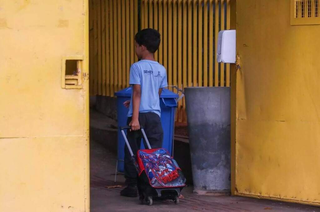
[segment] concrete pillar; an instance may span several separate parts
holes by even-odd
[[[230,144],[230,88],[214,87],[208,88],[187,88],[185,89],[189,136],[193,178],[194,187],[194,191],[200,194],[211,192],[220,193],[230,193],[230,187],[231,176],[230,165],[230,153],[231,149]]]

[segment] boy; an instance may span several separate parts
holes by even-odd
[[[141,133],[138,131],[142,125],[145,131],[152,148],[161,148],[163,139],[163,131],[160,118],[161,113],[159,97],[163,88],[168,86],[167,83],[166,69],[154,60],[154,53],[158,50],[160,42],[160,35],[155,29],[145,29],[135,34],[135,52],[140,61],[133,64],[130,69],[130,78],[129,83],[132,87],[131,101],[125,101],[124,106],[129,107],[128,118],[128,123],[131,128],[127,133],[128,140],[134,153],[135,153],[140,149],[141,137]],[[137,173],[133,163],[130,159],[130,155],[127,147],[125,147],[125,175],[127,187],[120,192],[120,196],[137,197]]]

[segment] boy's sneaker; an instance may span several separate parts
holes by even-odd
[[[120,193],[121,196],[130,197],[136,197],[138,196],[137,192],[138,194],[137,186],[133,185],[128,185],[127,187],[123,189]]]

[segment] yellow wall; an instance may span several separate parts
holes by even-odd
[[[319,61],[320,39],[320,25],[290,26],[290,0],[239,0],[237,4],[237,45],[238,53],[241,59],[241,71],[237,71],[236,102],[237,108],[236,112],[235,181],[235,193],[239,195],[245,195],[268,198],[272,198],[311,204],[320,204],[320,123],[320,100],[319,96],[320,90],[320,70]]]
[[[18,212],[89,211],[89,190],[88,113],[88,40],[87,1],[45,0],[22,0],[12,1],[0,0],[0,102],[0,211],[7,212]],[[83,80],[79,89],[63,89],[62,83],[63,57],[83,58],[81,75]]]

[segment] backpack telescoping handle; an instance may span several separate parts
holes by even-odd
[[[129,150],[131,156],[134,156],[134,154],[128,140],[126,135],[124,131],[126,129],[128,130],[129,129],[130,131],[131,127],[127,126],[125,127],[121,127],[120,129],[123,136],[126,144]],[[152,149],[151,148],[149,141],[143,128],[140,129],[143,135],[145,141],[147,145],[148,149]]]

